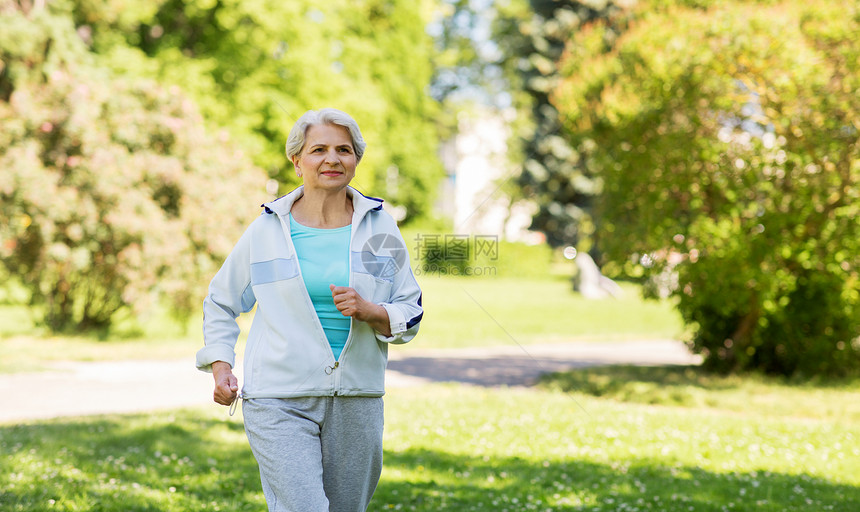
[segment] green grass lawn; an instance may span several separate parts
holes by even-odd
[[[397,350],[468,347],[574,341],[597,341],[648,338],[678,338],[683,330],[680,318],[668,302],[648,301],[641,298],[638,286],[624,285],[624,296],[618,299],[588,300],[571,291],[569,283],[562,279],[470,278],[422,276],[419,281],[422,287],[425,315],[420,334],[415,341]],[[102,339],[92,335],[72,336],[51,335],[35,325],[31,311],[24,306],[0,305],[0,351],[5,355],[0,360],[0,373],[40,370],[55,360],[79,360],[164,359],[190,357],[202,346],[202,317],[193,318],[185,326],[179,326],[164,313],[154,313],[138,322],[121,322],[115,330]],[[240,316],[244,336],[250,326],[252,314]]]
[[[680,317],[668,301],[643,300],[638,286],[623,284],[624,295],[616,299],[588,300],[573,292],[566,279],[464,278],[423,276],[418,279],[423,291],[425,315],[415,347],[446,348],[473,346],[510,345],[514,340],[521,344],[546,343],[577,340],[596,341],[638,339],[677,339],[684,333]]]
[[[592,375],[581,382],[600,381],[598,377],[628,374],[636,383],[672,382],[695,389],[705,405],[652,395],[642,401],[632,393],[594,387],[572,393],[561,390],[567,380],[558,374],[538,388],[483,388],[441,384],[391,390],[386,398],[385,469],[370,510],[465,511],[735,511],[854,511],[860,500],[860,422],[857,409],[858,383],[844,383],[841,387],[811,386],[798,395],[798,387],[767,379],[699,380],[667,376],[676,370],[656,369],[635,374],[621,367]],[[96,417],[0,427],[0,509],[5,511],[86,510],[114,511],[265,510],[258,477],[238,416],[230,419],[223,408],[214,407],[145,415]],[[849,413],[839,414],[854,393]],[[748,402],[745,394],[755,392],[758,402]],[[760,404],[769,401],[776,405],[763,409]]]
[[[685,367],[638,368],[621,366],[549,375],[535,388],[485,388],[451,384],[391,389],[386,398],[385,469],[370,510],[539,511],[855,511],[860,500],[860,381],[794,383],[760,376],[712,377]],[[0,511],[116,511],[265,510],[257,470],[242,429],[241,419],[215,407],[125,416],[118,415],[65,419],[0,427]],[[564,341],[678,337],[681,325],[668,303],[641,301],[635,287],[625,286],[626,295],[619,300],[584,301],[561,280],[422,278],[426,313],[420,337],[402,349],[547,343]],[[158,315],[103,341],[89,337],[50,337],[33,325],[25,308],[4,305],[0,309],[0,372],[40,367],[50,360],[191,357],[200,345],[199,318],[192,321],[187,333]]]
[[[86,361],[136,359],[161,359],[187,357],[193,353],[197,333],[190,330],[194,327],[198,330],[201,322],[198,318],[186,326],[180,326],[162,313],[145,318],[138,322],[121,322],[111,335],[102,338],[92,332],[79,335],[54,335],[36,324],[32,309],[25,306],[2,304],[0,308],[0,350],[5,355],[0,360],[0,373],[43,370],[51,361],[66,360]]]
[[[543,389],[582,393],[592,396],[639,404],[682,406],[690,409],[713,410],[743,414],[754,411],[757,416],[803,418],[860,424],[860,379],[840,380],[821,379],[817,382],[795,382],[781,378],[759,375],[732,375],[724,376],[705,373],[693,366],[673,366],[657,367],[620,365],[588,368],[575,371],[543,375],[539,384]]]

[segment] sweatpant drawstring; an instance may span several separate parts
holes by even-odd
[[[238,393],[236,397],[230,405],[229,408],[229,416],[232,416],[231,417],[235,414],[238,404],[240,400],[244,400],[244,396],[242,393]]]

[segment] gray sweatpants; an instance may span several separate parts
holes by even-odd
[[[259,466],[263,490],[270,512],[365,512],[380,478],[382,463],[383,402],[381,397],[339,397],[307,397],[283,399],[251,399],[243,401],[243,411],[246,433],[253,453]]]

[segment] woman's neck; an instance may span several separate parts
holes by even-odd
[[[309,189],[305,188],[302,196],[293,203],[291,213],[298,223],[310,227],[327,229],[343,227],[352,223],[353,207],[352,202],[345,189],[333,192],[322,190]]]

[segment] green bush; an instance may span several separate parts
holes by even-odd
[[[841,275],[825,273],[807,272],[799,276],[796,287],[785,295],[786,306],[771,313],[760,320],[761,329],[760,348],[756,347],[752,357],[752,366],[771,369],[777,372],[789,374],[795,372],[804,375],[831,375],[844,373],[846,369],[857,367],[856,353],[860,349],[857,329],[860,324],[857,309],[846,296],[852,293],[850,282],[846,283]]]
[[[119,79],[95,65],[67,16],[42,7],[25,12],[11,8],[0,13],[0,67],[5,71],[0,76],[0,146],[4,150],[0,158],[0,265],[19,278],[29,293],[31,304],[41,307],[45,324],[54,331],[107,328],[118,310],[128,307],[145,310],[165,298],[177,316],[184,317],[199,306],[208,282],[262,202],[265,176],[224,135],[208,133],[194,105],[174,88],[167,90],[149,81]]]
[[[709,10],[677,6],[667,11],[643,9],[611,54],[591,49],[598,27],[576,33],[562,65],[566,79],[554,93],[571,139],[599,149],[587,161],[602,177],[597,242],[608,263],[651,280],[655,294],[674,297],[685,321],[694,329],[692,347],[705,356],[705,366],[722,371],[757,370],[788,375],[860,372],[860,160],[860,97],[856,92],[860,86],[860,4],[837,5],[822,0],[774,2],[713,2]]]

